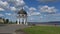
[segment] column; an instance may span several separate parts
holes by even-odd
[[[20,24],[22,24],[22,18],[20,18]]]
[[[19,24],[19,19],[17,19],[17,24]]]
[[[22,24],[24,24],[24,18],[22,18]]]
[[[26,19],[24,17],[24,24],[26,24]]]
[[[28,25],[27,21],[27,17],[25,17],[25,25]]]
[[[24,15],[24,23],[26,26],[26,15]]]

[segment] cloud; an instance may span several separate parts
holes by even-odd
[[[34,12],[30,14],[33,16],[36,15],[34,16],[42,15],[38,12]]]
[[[25,5],[25,2],[22,0],[7,0],[7,2],[14,4],[15,7],[20,7]]]
[[[6,8],[10,7],[9,6],[8,2],[6,1],[4,1],[0,0],[0,7],[5,9]]]
[[[30,7],[29,9],[32,13],[32,11],[36,11],[37,9],[33,7]]]
[[[60,16],[60,13],[56,13],[58,14],[52,14],[50,15],[56,16]]]
[[[9,10],[14,11],[18,10],[25,5],[25,2],[22,0],[0,0],[0,8],[3,8],[5,10]]]
[[[40,19],[44,18],[42,17],[44,16],[40,16]]]
[[[37,1],[46,3],[45,2],[47,3],[48,2],[55,2],[60,1],[60,0],[37,0]]]
[[[2,8],[0,8],[0,11],[4,11],[4,9]]]
[[[0,17],[5,16],[2,14],[0,14]]]
[[[25,2],[22,0],[17,0],[16,6],[24,6]]]
[[[30,18],[31,21],[35,19],[34,18]]]
[[[16,11],[17,9],[14,7],[10,7],[11,12],[12,11]]]
[[[34,13],[29,13],[28,16],[37,16],[42,15],[38,12],[32,12]]]
[[[28,12],[28,16],[36,16],[40,15],[40,12],[35,12],[38,10],[34,7],[30,7],[26,6],[24,7],[28,9],[27,14]]]
[[[23,7],[28,9],[30,8],[26,5]]]
[[[37,9],[33,7],[29,7],[31,8],[27,8],[29,9],[29,13],[32,14],[37,10]]]
[[[46,5],[44,6],[42,6],[39,8],[40,12],[52,13],[56,13],[58,10],[54,7],[52,7],[54,6],[50,7]]]
[[[38,16],[42,14],[39,12],[34,12],[32,13],[28,13],[28,16]]]
[[[13,14],[9,13],[5,13],[6,15],[11,16]]]
[[[8,4],[8,2],[4,1],[4,2],[0,0],[0,6],[7,6]]]

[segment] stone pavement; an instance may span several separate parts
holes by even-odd
[[[18,29],[21,29],[27,27],[26,25],[22,25],[12,24],[0,24],[0,34],[14,34],[14,31]]]

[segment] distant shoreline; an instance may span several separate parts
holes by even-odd
[[[60,26],[60,25],[48,24],[34,24],[37,26]]]

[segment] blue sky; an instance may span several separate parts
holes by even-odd
[[[18,19],[16,17],[17,13],[15,12],[19,12],[17,11],[21,10],[22,6],[27,13],[28,15],[27,21],[30,22],[42,22],[55,21],[60,21],[60,0],[0,0],[0,17],[3,17],[10,20],[11,21],[16,21]]]

